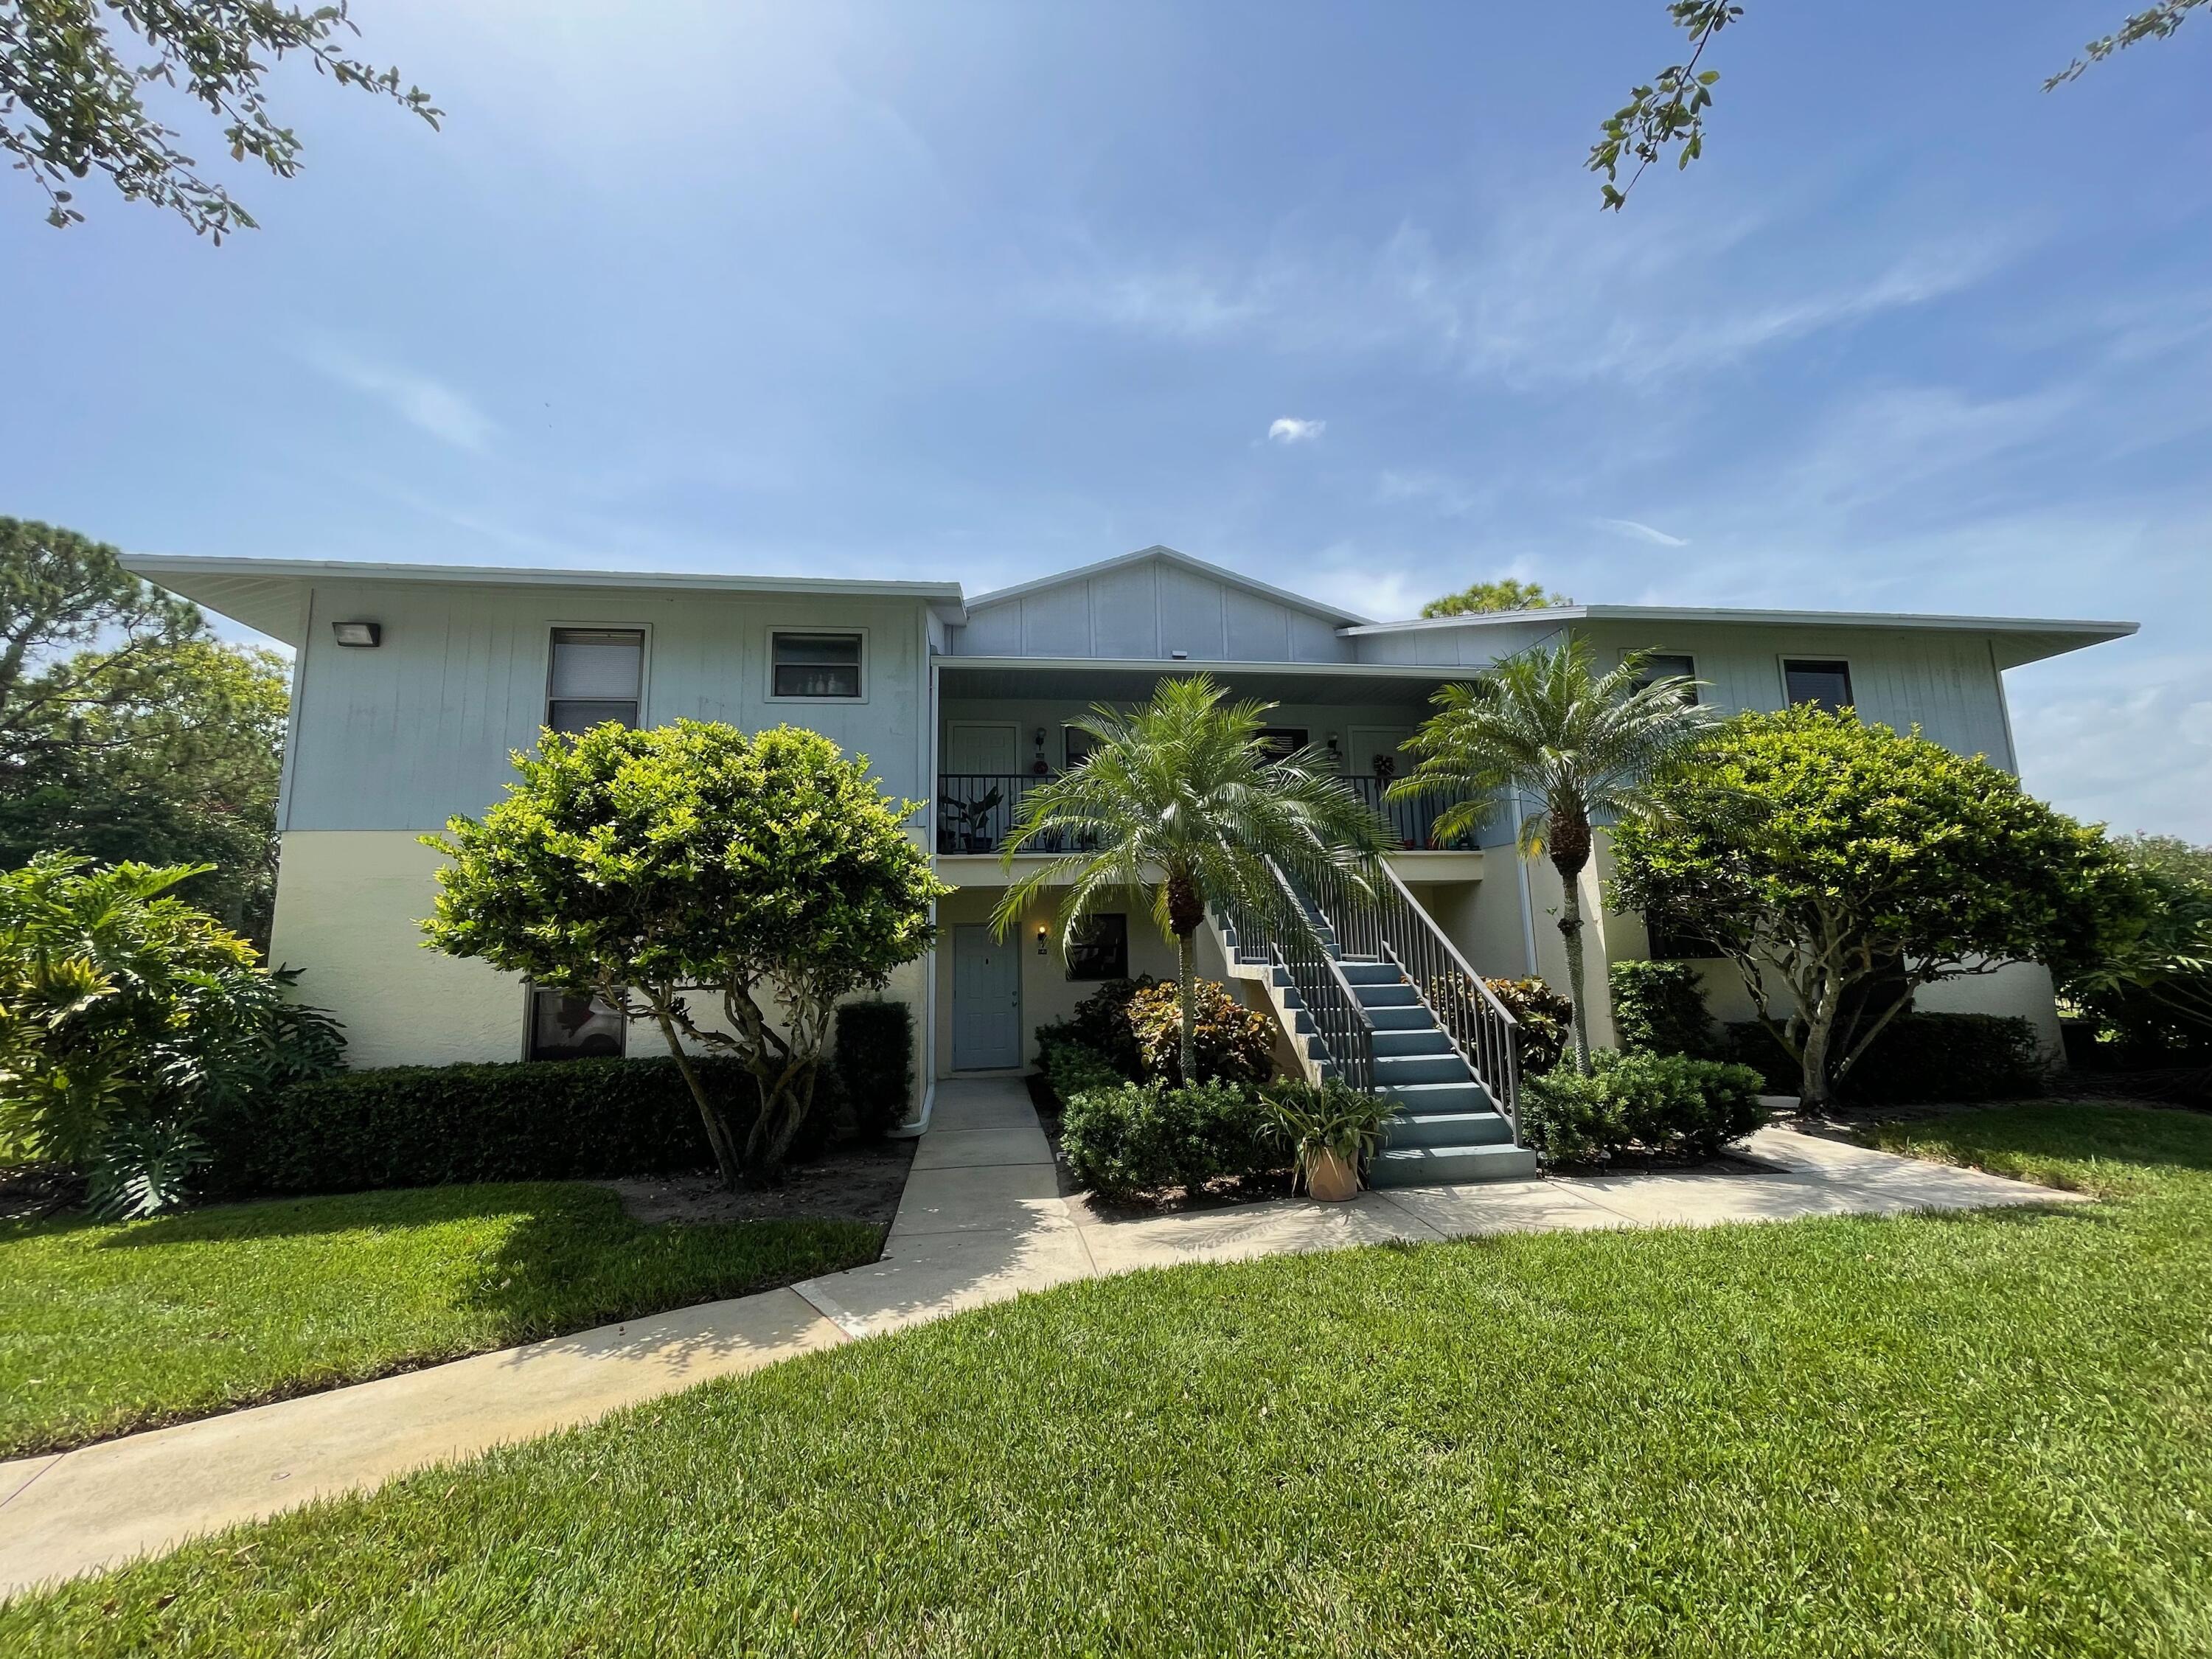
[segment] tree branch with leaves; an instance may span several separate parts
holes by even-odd
[[[71,185],[98,172],[127,200],[144,200],[171,212],[215,242],[257,221],[179,145],[184,136],[150,112],[141,89],[157,87],[204,108],[220,124],[221,141],[234,162],[256,161],[280,179],[296,175],[303,145],[271,111],[263,83],[273,64],[297,56],[337,84],[387,99],[436,128],[442,113],[419,87],[402,87],[400,71],[349,56],[342,43],[359,33],[343,1],[308,9],[261,0],[0,0],[0,146],[45,193],[49,222],[61,228],[84,220]]]

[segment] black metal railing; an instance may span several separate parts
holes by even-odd
[[[1277,887],[1277,902],[1266,907],[1235,902],[1222,908],[1235,933],[1238,954],[1265,960],[1283,969],[1297,992],[1338,1078],[1363,1094],[1375,1092],[1374,1028],[1366,1011],[1315,930],[1297,921],[1304,908],[1283,872],[1269,862]]]
[[[1022,802],[1030,792],[1051,780],[1050,775],[940,774],[935,800],[936,844],[939,854],[981,854],[1000,852],[1012,834]],[[1439,839],[1434,827],[1443,807],[1425,800],[1387,800],[1388,782],[1369,775],[1353,775],[1345,781],[1384,823],[1395,845],[1406,849],[1463,850],[1474,848],[1473,839],[1463,836]],[[1046,836],[1024,850],[1050,854],[1075,850],[1073,836]]]
[[[1472,837],[1462,834],[1440,838],[1436,832],[1437,821],[1445,808],[1442,803],[1425,799],[1388,799],[1391,781],[1368,775],[1352,775],[1344,780],[1383,823],[1400,848],[1411,850],[1470,850],[1476,845]]]
[[[1313,901],[1328,920],[1343,953],[1395,962],[1512,1126],[1518,1142],[1519,1026],[1517,1022],[1388,865],[1382,865],[1377,878],[1364,889],[1341,872],[1323,872],[1309,883]]]
[[[1000,852],[1013,836],[1024,800],[1033,790],[1052,781],[1049,775],[941,774],[933,807],[937,850],[940,854],[988,854]],[[1089,848],[1086,839],[1059,833],[1041,837],[1025,845],[1024,851],[1053,854]]]

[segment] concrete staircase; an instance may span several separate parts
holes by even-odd
[[[1368,1181],[1377,1188],[1532,1177],[1538,1168],[1534,1152],[1514,1145],[1510,1125],[1397,965],[1390,961],[1343,957],[1327,920],[1309,909],[1309,919],[1372,1024],[1376,1088],[1397,1103],[1397,1110],[1385,1125],[1382,1146],[1370,1164]],[[1317,1082],[1339,1070],[1287,969],[1269,960],[1249,959],[1237,945],[1233,928],[1222,923],[1223,944],[1233,971],[1264,983],[1310,1079]]]

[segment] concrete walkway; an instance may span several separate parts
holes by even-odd
[[[1018,1079],[943,1084],[879,1262],[792,1287],[681,1310],[43,1457],[0,1463],[0,1595],[88,1571],[335,1493],[372,1487],[403,1473],[594,1419],[611,1410],[695,1384],[1073,1279],[1179,1263],[1494,1233],[1732,1222],[2071,1201],[2075,1195],[1768,1128],[1751,1139],[1749,1154],[1766,1167],[1373,1191],[1338,1206],[1288,1199],[1179,1214],[1116,1218],[1060,1194],[1049,1146]]]

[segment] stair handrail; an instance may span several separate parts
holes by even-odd
[[[1389,960],[1398,966],[1460,1056],[1491,1094],[1519,1144],[1518,1105],[1520,1024],[1385,860],[1378,860],[1385,882],[1379,890],[1371,884],[1359,890],[1335,873],[1326,879],[1333,891],[1320,898],[1320,907],[1340,938],[1355,953]]]
[[[1340,967],[1310,927],[1281,927],[1255,908],[1234,901],[1224,906],[1237,930],[1240,952],[1247,937],[1265,947],[1272,962],[1284,969],[1304,1003],[1340,1079],[1361,1093],[1376,1093],[1373,1024]],[[1272,859],[1266,865],[1291,914],[1303,915],[1295,888]]]

